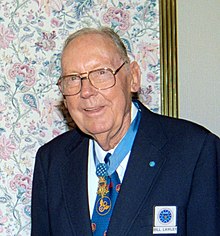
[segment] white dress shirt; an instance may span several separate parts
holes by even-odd
[[[89,146],[88,165],[88,196],[89,202],[90,218],[92,218],[93,210],[95,203],[97,194],[98,182],[98,178],[96,174],[96,169],[93,152],[93,141],[94,140],[90,139]],[[130,150],[129,152],[120,164],[117,169],[117,172],[120,180],[122,184],[122,182],[130,155]],[[113,153],[115,149],[117,146],[115,148],[108,151],[104,151],[98,144],[96,141],[95,144],[96,155],[100,163],[104,163],[104,159],[107,153]],[[134,104],[132,102],[131,113],[131,122],[133,121],[136,116],[138,110]]]

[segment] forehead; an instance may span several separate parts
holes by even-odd
[[[108,37],[100,34],[94,33],[87,33],[89,34],[85,34],[78,36],[71,41],[69,43],[65,48],[62,55],[62,59],[64,62],[66,58],[69,58],[78,60],[88,60],[88,58],[96,58],[100,57],[101,59],[115,57],[120,57],[120,51],[111,38]]]

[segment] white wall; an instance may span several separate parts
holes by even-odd
[[[178,58],[179,80],[179,97],[180,117],[196,122],[204,126],[219,136],[220,136],[220,0],[177,0],[178,8],[177,16],[178,20]]]

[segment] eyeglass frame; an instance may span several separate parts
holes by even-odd
[[[88,79],[91,85],[95,88],[99,90],[104,90],[114,87],[116,83],[116,75],[125,64],[129,62],[127,60],[123,62],[116,70],[112,70],[111,68],[103,67],[105,68],[100,68],[93,70],[81,73],[72,73],[67,75],[61,76],[59,78],[56,84],[57,85],[58,85],[60,90],[64,97],[65,96],[73,96],[79,93],[81,93],[80,92],[82,88],[82,80]],[[91,79],[90,81],[89,74],[91,74],[93,72],[101,71],[102,70],[106,70],[111,72],[114,78],[114,84],[112,86],[102,89],[98,88],[92,84]],[[67,95],[62,92],[61,86],[62,80],[63,80],[67,77],[72,75],[77,76],[81,79],[80,88],[78,92],[73,94],[69,94]],[[85,75],[86,73],[86,76],[82,76]]]

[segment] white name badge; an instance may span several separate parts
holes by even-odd
[[[177,227],[176,223],[177,219],[177,207],[175,206],[155,206],[154,209],[154,219],[153,234],[177,234]]]

